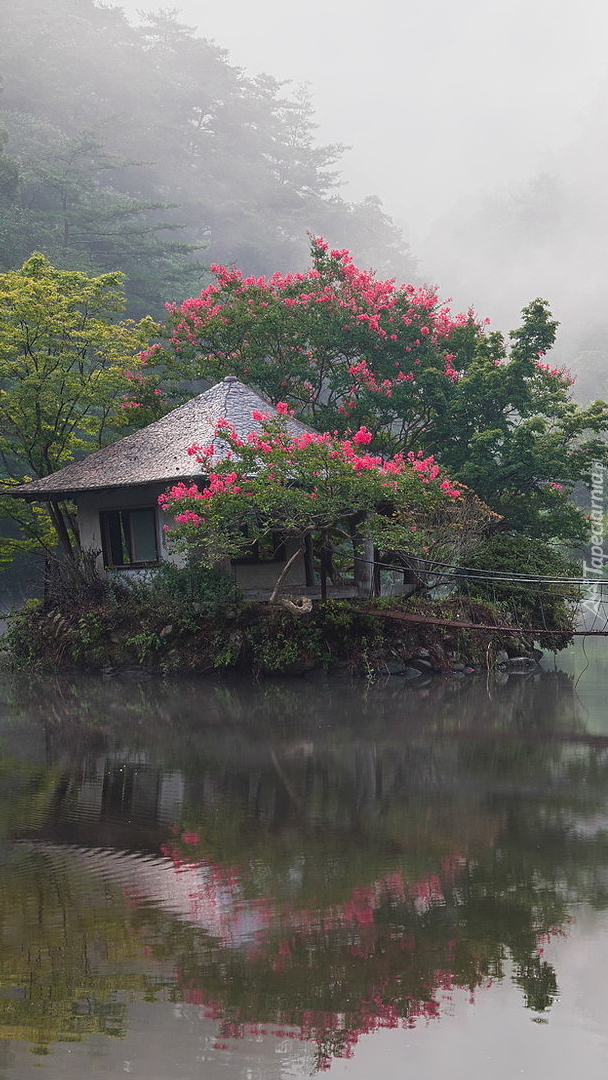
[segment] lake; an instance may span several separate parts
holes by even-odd
[[[0,677],[0,865],[1,869],[0,1080],[94,1080],[127,1074],[151,1080],[280,1080],[326,1073],[355,1080],[450,1076],[451,1080],[596,1078],[605,1077],[608,944],[608,641],[591,639],[547,661],[536,675],[474,675],[407,682],[397,676],[371,683],[321,675],[282,681],[12,676]]]

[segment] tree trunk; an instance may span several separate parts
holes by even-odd
[[[46,504],[58,538],[60,548],[63,555],[71,562],[75,562],[79,553],[77,542],[71,538],[60,506],[57,501],[51,501]]]

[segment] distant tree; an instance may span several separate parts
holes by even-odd
[[[140,355],[157,327],[149,318],[137,324],[115,321],[124,306],[123,277],[117,273],[91,277],[81,272],[57,270],[40,254],[35,254],[17,271],[0,274],[0,455],[6,480],[16,482],[46,476],[77,457],[106,443],[137,416],[137,409],[123,407],[133,401],[134,374],[144,382],[145,355]],[[0,512],[26,530],[26,547],[49,546],[49,525],[35,512],[29,515],[7,495],[0,498]],[[78,548],[77,532],[68,507],[58,502],[46,504],[50,523],[65,555],[75,556]],[[5,551],[15,552],[15,541],[5,542]]]
[[[0,125],[0,200],[6,205],[8,201],[16,195],[18,189],[20,174],[19,167],[16,161],[5,153],[6,144],[8,141],[8,134],[4,126]]]
[[[138,316],[160,308],[164,296],[181,292],[200,278],[203,267],[194,259],[194,247],[182,239],[177,239],[181,227],[173,219],[172,208],[165,204],[132,196],[120,191],[115,182],[126,170],[137,171],[137,163],[121,161],[108,152],[96,136],[86,131],[68,137],[53,125],[19,114],[6,113],[5,118],[10,134],[10,150],[19,157],[12,167],[18,170],[10,205],[6,206],[0,233],[0,267],[13,269],[38,246],[58,266],[94,273],[121,267],[129,282],[130,311]]]
[[[240,263],[250,273],[268,273],[276,264],[295,268],[305,256],[307,229],[350,243],[360,260],[386,274],[413,272],[412,258],[399,230],[374,199],[351,205],[338,194],[341,144],[319,145],[309,94],[265,75],[252,77],[229,63],[226,51],[180,22],[171,10],[148,15],[137,29],[130,26],[119,7],[100,6],[92,0],[55,0],[51,10],[45,0],[24,0],[3,10],[3,32],[0,42],[0,73],[5,78],[0,113],[11,136],[7,152],[20,168],[18,199],[0,226],[0,267],[15,268],[34,250],[43,250],[54,264],[97,273],[116,268],[125,271],[129,313],[161,314],[162,300],[183,298],[201,286],[202,272],[196,265],[203,249],[205,260]]]
[[[200,295],[173,307],[169,321],[167,366],[179,375],[217,380],[231,373],[259,388],[274,403],[283,399],[318,429],[343,433],[364,425],[372,433],[374,450],[385,455],[410,452],[434,455],[454,477],[472,488],[511,528],[533,536],[579,542],[589,533],[585,515],[572,505],[570,497],[576,483],[589,483],[594,461],[608,462],[608,405],[598,401],[583,410],[572,402],[570,374],[545,362],[557,328],[545,301],[535,300],[524,309],[522,325],[511,334],[509,348],[500,333],[490,333],[472,312],[454,316],[433,289],[394,284],[356,267],[346,250],[330,250],[324,240],[312,241],[312,264],[306,273],[244,278],[238,269],[214,266],[215,280]]]

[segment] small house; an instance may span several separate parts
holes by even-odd
[[[43,502],[68,500],[76,505],[81,550],[95,553],[100,576],[110,570],[133,574],[155,567],[163,560],[177,560],[177,556],[166,547],[163,525],[172,523],[158,504],[158,496],[176,482],[195,482],[202,478],[200,468],[187,450],[194,443],[216,446],[216,462],[226,452],[215,437],[217,422],[225,418],[245,440],[249,432],[261,430],[260,422],[253,419],[253,412],[273,415],[274,407],[233,376],[227,376],[222,381],[146,427],[47,476],[10,489],[10,494],[30,501]],[[264,551],[253,543],[247,558],[232,563],[235,580],[247,590],[270,590],[280,571],[279,563],[287,561],[296,551],[297,540],[278,536]],[[311,557],[303,555],[292,564],[285,584],[292,589],[302,589],[314,583]],[[295,435],[310,430],[292,417],[285,418],[289,431]]]

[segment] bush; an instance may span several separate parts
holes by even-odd
[[[576,611],[582,595],[579,587],[565,582],[543,582],[535,584],[533,580],[510,580],[506,582],[478,579],[472,578],[466,582],[469,596],[500,603],[516,626],[546,631],[555,631],[556,634],[542,633],[542,645],[556,651],[569,645],[576,622]],[[544,542],[521,535],[498,533],[484,541],[468,561],[469,567],[476,570],[502,573],[506,575],[524,575],[530,578],[571,579],[580,577],[579,568],[554,547]]]
[[[189,607],[200,613],[211,615],[217,615],[238,605],[242,599],[241,591],[231,576],[226,572],[216,568],[211,569],[196,565],[180,567],[166,561],[151,575],[150,586],[156,604],[159,600],[178,608]]]
[[[195,565],[180,567],[166,561],[156,569],[137,579],[114,575],[109,581],[109,599],[111,605],[123,606],[127,603],[130,609],[141,608],[142,614],[154,618],[159,617],[189,626],[196,615],[218,616],[233,611],[239,604],[242,598],[240,590],[230,575],[218,569],[209,569]]]

